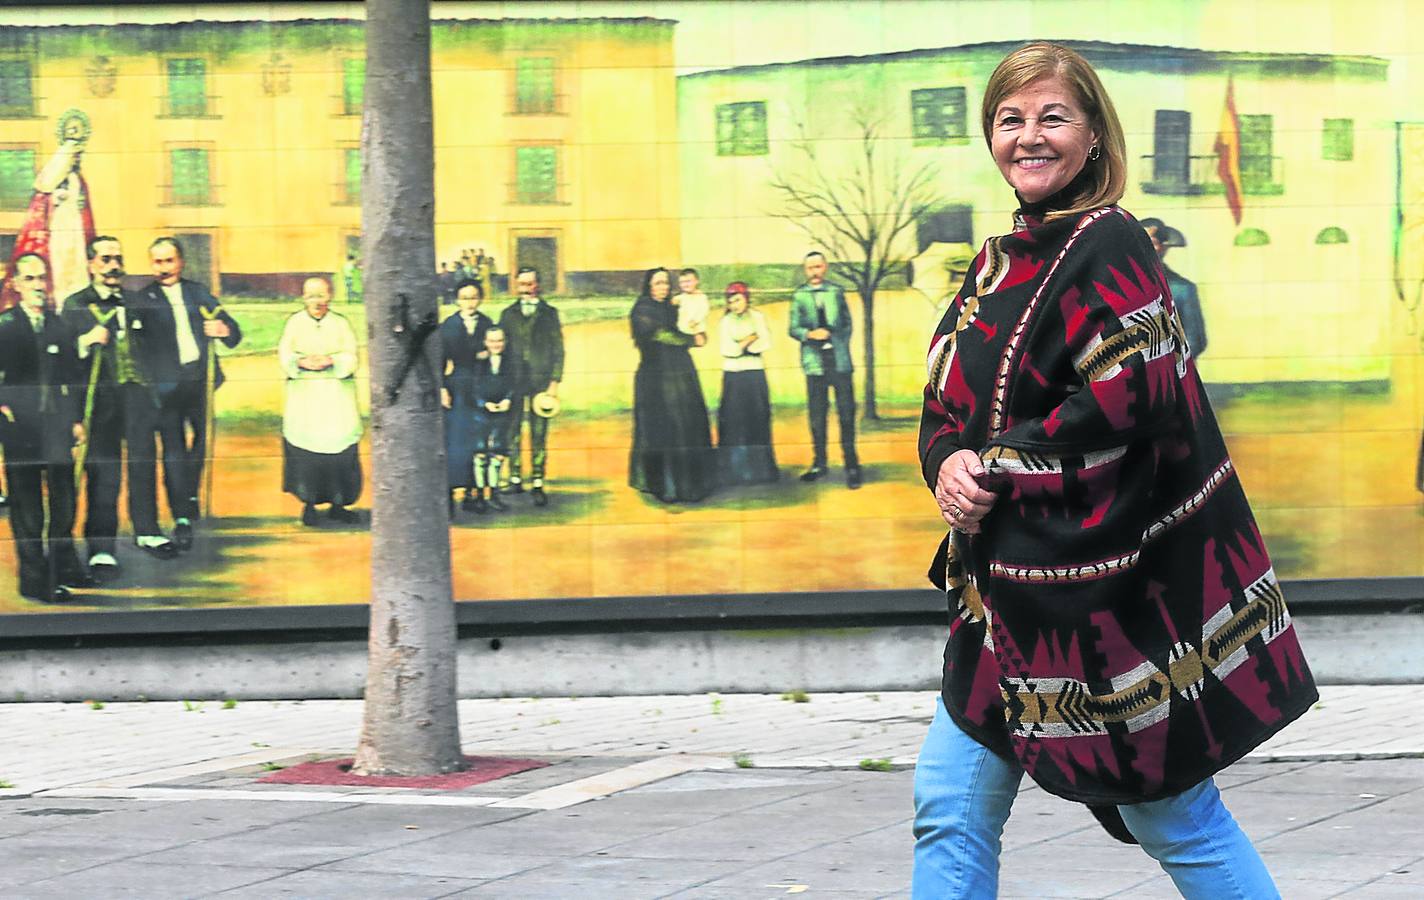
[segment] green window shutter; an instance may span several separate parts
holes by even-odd
[[[33,183],[35,176],[35,151],[31,149],[0,150],[0,209],[25,209],[32,195]]]
[[[343,59],[343,87],[342,91],[343,110],[346,115],[361,115],[364,102],[364,86],[366,62],[364,57]]]
[[[193,117],[207,115],[206,61],[199,58],[167,59],[168,89],[168,115],[179,117]]]
[[[1240,133],[1240,168],[1243,191],[1247,193],[1258,192],[1272,185],[1273,151],[1273,117],[1269,115],[1240,115],[1239,119]]]
[[[178,205],[205,205],[209,202],[210,194],[209,165],[208,150],[199,148],[176,148],[171,151],[172,186],[173,204]]]
[[[362,171],[361,154],[359,148],[344,148],[344,179],[345,199],[347,203],[360,204],[362,197]]]
[[[1354,153],[1354,119],[1343,118],[1323,119],[1322,140],[1322,159],[1333,161],[1352,161]]]
[[[1190,182],[1190,149],[1191,116],[1188,111],[1159,109],[1154,114],[1153,182],[1157,186],[1184,189]]]
[[[0,60],[0,116],[8,117],[29,116],[33,114],[34,108],[33,83],[30,63],[26,60]]]
[[[926,146],[947,144],[967,137],[967,109],[966,90],[960,87],[948,88],[919,89],[911,91],[911,107],[914,144],[918,146]]]
[[[732,104],[724,104],[716,107],[716,152],[718,156],[726,156],[735,155],[736,124],[735,117]]]
[[[717,155],[727,156],[766,155],[769,150],[765,101],[753,101],[718,105],[716,109],[716,133]]]
[[[553,147],[517,147],[516,152],[516,199],[518,203],[539,204],[558,203],[557,160],[557,149]]]
[[[523,114],[551,114],[555,112],[555,59],[547,57],[527,57],[516,60],[515,81],[515,112]]]

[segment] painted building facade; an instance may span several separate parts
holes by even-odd
[[[1210,352],[1201,359],[1205,379],[1220,384],[1343,382],[1380,385],[1389,378],[1394,301],[1389,283],[1396,163],[1387,59],[1364,56],[1216,52],[1184,48],[1068,41],[1094,63],[1116,105],[1128,141],[1129,179],[1123,205],[1138,216],[1161,218],[1187,236],[1187,247],[1170,251],[1169,264],[1198,283],[1210,337]],[[804,233],[777,213],[785,205],[772,180],[808,165],[796,142],[811,142],[828,174],[854,182],[861,149],[857,121],[867,112],[880,125],[879,153],[904,172],[932,165],[941,200],[939,212],[901,236],[895,256],[909,261],[935,241],[977,248],[987,236],[1007,230],[1014,201],[984,147],[979,117],[982,90],[997,63],[1017,42],[993,43],[703,71],[679,77],[679,131],[683,153],[683,257],[700,263],[797,261],[807,249]],[[1214,146],[1230,82],[1242,132],[1243,219],[1238,227],[1226,206]]]
[[[305,274],[337,272],[358,241],[361,209],[360,133],[364,78],[363,27],[356,20],[304,20],[0,27],[0,251],[19,230],[35,174],[58,145],[53,123],[64,110],[79,109],[91,120],[92,134],[82,163],[99,229],[138,249],[158,234],[177,233],[189,249],[191,268],[227,293],[295,294]],[[672,21],[630,18],[589,20],[445,19],[434,26],[432,61],[436,140],[437,252],[442,261],[479,248],[496,257],[496,272],[535,264],[554,290],[628,283],[628,273],[674,254],[678,246],[676,148],[657,139],[673,129]]]

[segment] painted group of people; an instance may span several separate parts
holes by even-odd
[[[715,342],[723,373],[716,446],[692,350],[710,345],[711,305],[693,268],[674,274],[662,267],[646,270],[630,316],[631,335],[641,358],[635,374],[629,485],[664,502],[697,502],[720,486],[773,482],[780,477],[772,439],[772,412],[764,358],[774,344],[765,315],[752,307],[752,292],[744,281],[728,284]],[[528,493],[535,507],[547,507],[546,475],[549,427],[560,408],[559,387],[563,379],[564,339],[558,310],[542,298],[538,271],[524,266],[514,276],[517,299],[502,310],[497,321],[480,311],[486,295],[481,282],[465,278],[454,287],[456,310],[439,325],[444,364],[441,397],[445,413],[450,517],[462,509],[483,516],[508,509],[508,495]],[[807,483],[828,476],[827,427],[831,391],[835,393],[846,482],[852,490],[863,480],[855,443],[855,408],[850,347],[852,321],[842,288],[826,280],[826,256],[813,250],[802,260],[807,279],[793,294],[788,332],[801,346],[801,363],[806,380],[814,458],[799,478]],[[529,442],[527,479],[521,458],[525,433]]]
[[[639,296],[630,313],[632,337],[641,357],[634,381],[633,433],[629,467],[629,485],[664,502],[698,502],[720,486],[772,482],[780,477],[772,440],[772,414],[764,355],[772,350],[772,336],[765,316],[751,306],[751,289],[741,280],[724,288],[725,306],[714,345],[721,355],[723,379],[717,418],[717,446],[713,446],[709,416],[691,350],[708,345],[709,304],[695,269],[684,268],[677,274],[678,293],[672,292],[672,272],[660,267],[645,271]],[[863,481],[855,446],[855,415],[850,348],[852,322],[842,289],[825,279],[828,264],[823,254],[812,251],[802,262],[808,279],[793,294],[788,334],[800,344],[814,452],[812,464],[799,479],[813,482],[828,474],[826,422],[830,389],[835,391],[847,485],[854,490]]]
[[[550,423],[559,410],[559,385],[563,378],[564,338],[558,310],[542,298],[538,271],[525,266],[515,274],[516,299],[502,310],[497,321],[479,311],[486,295],[482,283],[469,278],[459,282],[454,291],[457,310],[439,325],[444,359],[441,399],[445,412],[450,517],[454,518],[457,507],[481,516],[506,510],[505,495],[528,493],[534,506],[542,508],[549,504],[544,484]],[[529,435],[529,465],[527,481],[522,462],[523,434]]]
[[[452,303],[460,285],[468,281],[477,282],[486,294],[492,289],[491,284],[493,276],[494,258],[486,253],[483,247],[476,249],[465,248],[458,259],[438,263],[437,280],[437,287],[442,303]]]
[[[72,590],[118,578],[118,498],[125,482],[135,548],[160,559],[171,559],[192,547],[206,447],[208,407],[223,376],[212,343],[235,347],[243,338],[239,325],[204,287],[183,277],[183,245],[171,235],[158,238],[148,248],[155,278],[137,292],[124,291],[125,261],[119,240],[98,234],[85,247],[90,284],[55,303],[48,260],[38,253],[25,252],[14,258],[12,282],[19,302],[0,315],[0,422],[21,596],[46,603],[68,600]],[[88,559],[80,558],[73,537],[77,490],[83,483],[87,510],[83,530]],[[161,447],[164,491],[173,523],[170,536],[159,526],[156,467]]]

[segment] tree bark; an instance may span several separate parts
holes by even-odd
[[[429,0],[369,0],[365,3],[367,60],[363,128],[363,257],[371,382],[372,583],[368,665],[363,724],[354,770],[362,774],[431,774],[456,770],[462,765],[456,703],[456,633],[451,578],[443,424],[438,397],[439,338],[418,346],[415,366],[402,377],[407,348],[420,332],[416,322],[439,315],[435,289],[432,103]],[[392,385],[400,389],[398,399],[388,394]]]
[[[875,293],[872,289],[861,289],[863,327],[862,327],[864,355],[863,360],[865,371],[863,382],[864,401],[862,407],[862,420],[878,420],[878,416],[876,375],[875,366],[875,320],[874,315]]]

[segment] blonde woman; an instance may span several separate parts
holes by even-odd
[[[1318,697],[1260,535],[1204,393],[1160,264],[1143,228],[1118,204],[1126,177],[1127,149],[1112,102],[1086,59],[1062,46],[1035,42],[1012,53],[997,67],[983,95],[982,128],[990,153],[1020,205],[1010,234],[989,238],[932,340],[920,438],[922,471],[950,528],[930,575],[948,593],[951,615],[941,698],[916,768],[914,898],[993,898],[997,891],[999,839],[1023,774],[1054,794],[1087,804],[1116,838],[1143,846],[1188,898],[1264,898],[1280,896],[1257,852],[1223,805],[1212,777],[1305,712]]]

